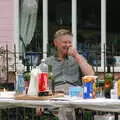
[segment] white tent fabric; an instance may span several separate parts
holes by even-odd
[[[23,0],[23,2],[21,7],[21,11],[20,15],[21,13],[20,24],[21,22],[20,29],[20,35],[23,41],[21,42],[23,42],[22,45],[24,42],[24,46],[25,46],[30,43],[34,34],[35,29],[36,25],[36,21],[37,15],[38,4],[36,0]]]

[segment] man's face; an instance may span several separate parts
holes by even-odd
[[[68,54],[68,50],[71,46],[72,48],[72,36],[70,35],[65,35],[58,37],[54,42],[54,43],[58,51],[59,52],[64,55],[67,55]]]

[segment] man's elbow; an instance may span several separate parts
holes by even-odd
[[[85,75],[92,76],[96,75],[95,74],[94,69],[93,71],[92,67],[88,70],[87,70]]]

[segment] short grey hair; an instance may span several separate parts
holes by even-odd
[[[70,30],[66,29],[60,29],[56,31],[54,35],[54,40],[61,36],[68,35],[73,36],[72,32]]]

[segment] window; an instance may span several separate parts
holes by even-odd
[[[80,53],[84,55],[92,65],[96,66],[101,66],[101,0],[78,0],[77,13],[78,14],[77,21],[77,47]]]
[[[120,68],[120,46],[119,48],[120,44],[120,27],[119,29],[120,23],[120,18],[119,18],[117,13],[118,13],[119,10],[120,12],[119,1],[117,0],[115,1],[111,0],[107,0],[107,35],[106,46],[107,50],[106,48],[106,55],[108,59],[110,57],[111,59],[107,62],[110,62],[111,66],[113,63],[115,66],[119,66]]]
[[[49,0],[48,1],[48,37],[49,35],[48,40],[48,56],[54,53],[55,49],[54,51],[53,41],[52,43],[53,37],[53,36],[56,30],[60,28],[66,28],[71,29],[71,23],[72,25],[71,20],[71,0],[53,0],[53,2],[52,2]]]
[[[120,54],[119,43],[119,30],[118,25],[119,27],[119,22],[118,17],[114,16],[117,14],[115,14],[119,9],[118,3],[111,0],[76,0],[77,2],[77,7],[76,5],[77,13],[77,20],[76,27],[77,25],[76,32],[77,32],[76,37],[77,44],[76,45],[79,52],[84,55],[93,66],[102,66],[102,72],[105,61],[106,63],[105,58],[110,55],[108,51],[110,51],[113,56],[118,58],[119,58]],[[72,0],[53,0],[52,2],[49,0],[44,0],[48,2],[45,3],[47,7],[46,9],[46,13],[43,14],[43,7],[45,10],[45,7],[43,3],[43,0],[37,0],[38,9],[37,10],[37,14],[36,25],[34,33],[32,39],[27,46],[28,50],[37,52],[41,51],[41,54],[45,48],[46,49],[47,49],[48,55],[49,55],[53,54],[54,50],[53,46],[52,45],[52,37],[55,30],[62,27],[72,29],[73,22],[72,19]],[[45,18],[43,18],[44,15],[49,15]],[[46,27],[46,31],[42,30]],[[44,44],[45,42],[46,44],[48,40],[48,45]],[[117,18],[115,20],[115,22],[113,18]],[[45,20],[47,24],[44,24]],[[106,54],[103,53],[106,51]],[[111,46],[112,44],[113,42],[113,46]],[[113,55],[113,51],[114,51],[114,55]],[[20,2],[19,5],[21,5]],[[20,24],[21,26],[21,21]],[[106,33],[107,30],[107,35]],[[110,49],[113,48],[115,49]]]

